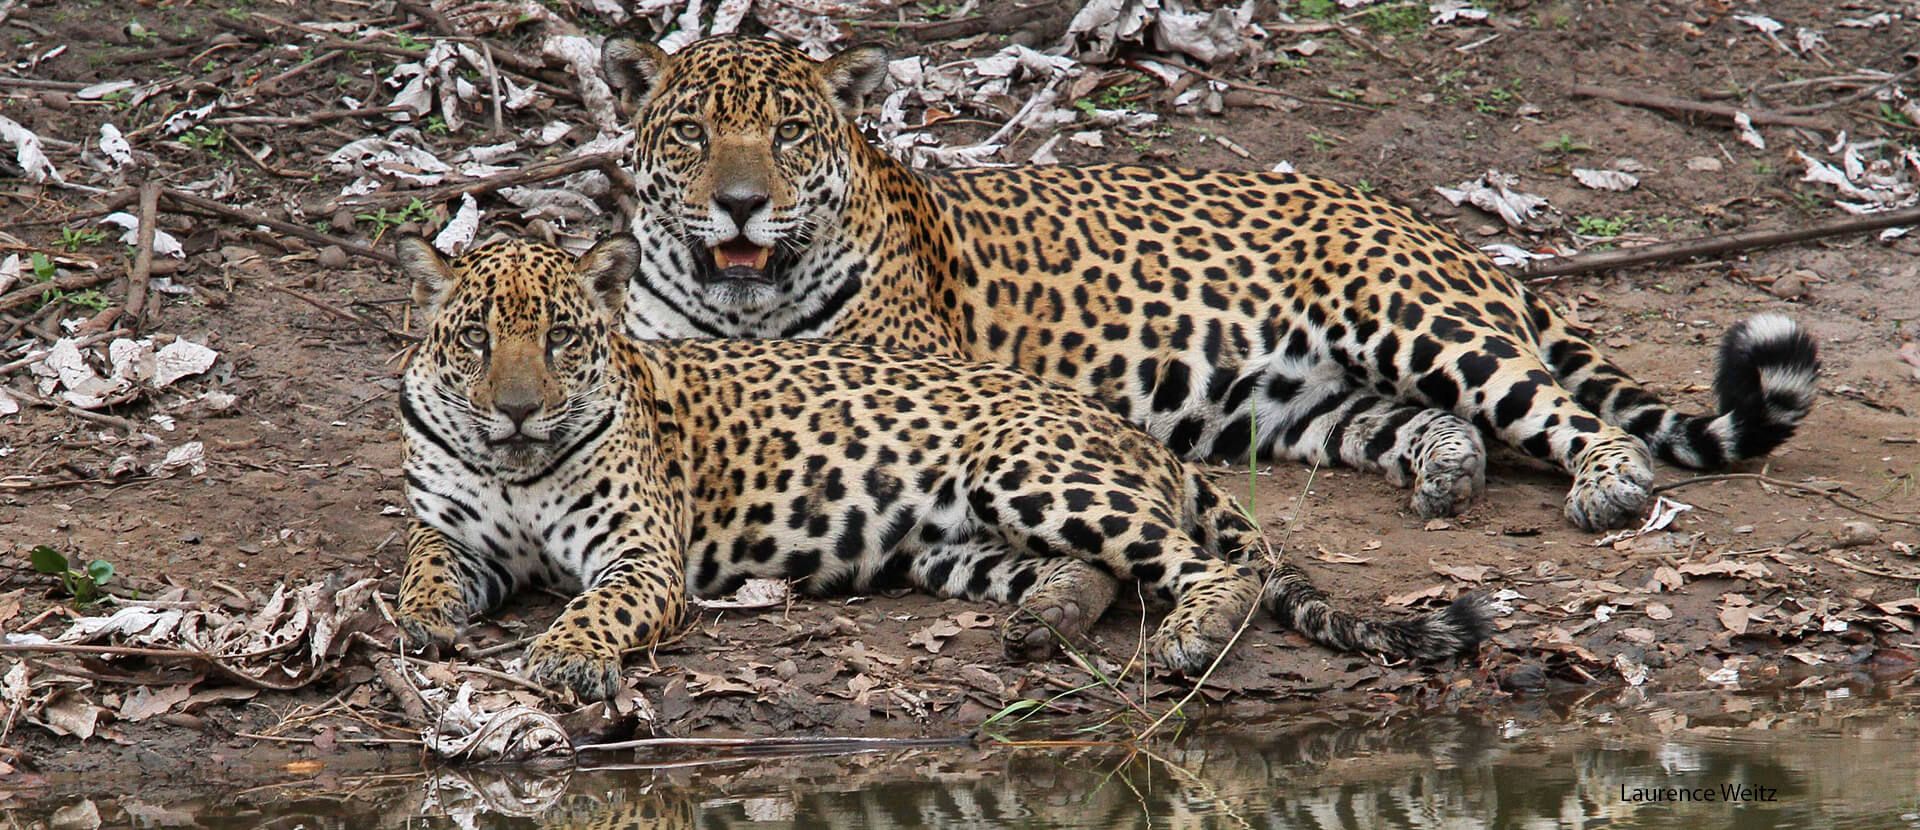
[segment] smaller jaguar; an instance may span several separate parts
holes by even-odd
[[[900,354],[832,341],[635,341],[621,331],[624,294],[639,255],[636,242],[624,236],[603,242],[577,259],[555,247],[524,241],[491,242],[447,263],[421,238],[402,238],[396,253],[430,325],[405,371],[401,398],[408,497],[415,518],[397,612],[402,631],[414,643],[448,642],[471,615],[490,611],[521,587],[544,584],[579,592],[527,652],[529,678],[594,699],[613,693],[624,653],[651,645],[681,623],[688,594],[720,596],[752,577],[787,579],[813,595],[912,586],[937,595],[1012,604],[1002,635],[1012,657],[1045,656],[1057,637],[1078,638],[1106,610],[1121,580],[1138,580],[1148,597],[1173,606],[1148,643],[1149,656],[1167,669],[1194,674],[1215,660],[1256,603],[1317,643],[1344,650],[1435,660],[1473,648],[1487,633],[1487,611],[1476,598],[1415,618],[1375,623],[1340,612],[1296,570],[1267,556],[1255,525],[1202,472],[1124,419],[1073,393],[1006,367]]]

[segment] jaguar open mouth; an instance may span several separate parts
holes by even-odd
[[[767,270],[772,257],[772,249],[755,244],[743,236],[737,236],[711,248],[712,258],[716,279],[757,281],[770,283],[774,280]]]

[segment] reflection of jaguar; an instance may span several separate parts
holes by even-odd
[[[1479,251],[1399,206],[1330,181],[1304,176],[1125,166],[1000,168],[923,178],[863,140],[849,116],[887,71],[880,49],[856,46],[819,63],[786,45],[750,38],[715,38],[669,56],[649,44],[615,40],[606,47],[605,71],[635,111],[639,238],[647,260],[635,278],[628,325],[640,337],[833,337],[1007,364],[1093,396],[1187,457],[1241,458],[1249,451],[1373,469],[1414,490],[1413,506],[1423,517],[1454,514],[1482,490],[1485,477],[1481,430],[1573,474],[1565,515],[1585,529],[1632,522],[1649,498],[1651,454],[1686,467],[1711,468],[1767,453],[1789,437],[1814,400],[1817,363],[1813,341],[1786,317],[1760,316],[1729,330],[1720,357],[1718,414],[1686,416],[1660,402]]]
[[[397,252],[432,320],[405,374],[402,399],[408,493],[415,517],[398,614],[414,641],[449,640],[469,614],[490,610],[526,583],[585,587],[528,651],[529,674],[598,698],[614,691],[623,652],[651,645],[681,622],[687,594],[729,593],[750,577],[786,578],[813,592],[868,591],[904,583],[938,595],[1017,604],[1002,634],[1014,654],[1049,651],[1057,636],[1078,637],[1107,609],[1118,575],[1174,606],[1147,645],[1149,656],[1168,668],[1195,674],[1216,659],[1256,602],[1312,640],[1337,648],[1427,658],[1451,657],[1485,637],[1485,611],[1472,600],[1426,616],[1380,625],[1336,612],[1298,570],[1257,556],[1258,530],[1198,468],[1082,397],[1011,369],[821,341],[634,341],[621,334],[620,313],[637,246],[625,237],[599,245],[578,260],[551,246],[513,241],[482,246],[448,265],[420,238],[402,239]]]

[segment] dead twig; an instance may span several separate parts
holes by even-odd
[[[971,736],[943,738],[897,738],[881,737],[798,736],[792,737],[736,738],[652,738],[574,746],[575,752],[662,749],[724,749],[754,751],[779,751],[808,750],[822,752],[855,750],[971,746],[974,742]]]
[[[1233,80],[1207,70],[1193,66],[1182,64],[1179,68],[1233,89],[1283,98],[1306,104],[1310,104],[1361,112],[1378,113],[1378,108],[1364,104],[1335,99],[1301,95],[1276,88]]]
[[[414,723],[429,723],[433,720],[427,713],[425,703],[418,690],[401,675],[393,661],[383,655],[372,662],[376,676],[398,703],[403,713]]]
[[[627,175],[619,166],[619,153],[598,153],[538,164],[476,180],[426,189],[394,191],[344,199],[339,202],[341,207],[354,210],[395,205],[405,205],[416,199],[426,204],[435,204],[468,194],[477,195],[506,188],[542,182],[584,171],[598,169],[608,173],[618,186]]]
[[[148,284],[152,270],[154,242],[157,230],[157,212],[161,185],[155,181],[148,181],[141,186],[139,192],[139,222],[135,257],[130,274],[125,305],[125,315],[127,327],[137,331],[141,328],[148,292]]]
[[[272,290],[288,295],[335,317],[378,332],[399,340],[409,342],[418,342],[421,338],[417,335],[401,332],[390,328],[378,322],[336,307],[296,290],[282,286],[267,286]]]
[[[225,116],[206,119],[205,123],[209,125],[307,126],[311,126],[330,121],[378,115],[394,112],[411,111],[405,106],[381,106],[344,110],[330,110],[317,112],[303,116]]]
[[[1899,580],[1914,581],[1920,581],[1920,574],[1904,574],[1872,568],[1848,561],[1838,555],[1830,554],[1823,558],[1827,561],[1853,571],[1879,577]]]
[[[16,360],[0,365],[0,379],[19,369],[42,360],[51,352],[51,348],[35,350]],[[122,328],[90,334],[77,339],[74,343],[75,348],[84,348],[99,342],[129,335],[133,333],[130,329]]]
[[[176,204],[212,213],[249,228],[258,225],[264,225],[274,230],[297,237],[320,246],[339,246],[344,252],[396,266],[397,260],[393,255],[337,237],[317,232],[297,224],[272,219],[255,212],[251,213],[201,197],[171,189],[164,189],[163,196]]]
[[[1844,490],[1837,493],[1818,487],[1791,482],[1756,473],[1722,473],[1697,476],[1672,482],[1652,488],[1651,494],[1658,495],[1685,487],[1697,484],[1734,480],[1751,480],[1767,485],[1822,497],[1839,508],[1870,518],[1891,523],[1920,526],[1920,518],[1903,517],[1881,513],[1841,501],[1839,496],[1844,495],[1860,501],[1866,501],[1859,496]]]
[[[1752,230],[1630,248],[1535,261],[1520,270],[1519,275],[1532,281],[1624,267],[1718,255],[1842,235],[1920,224],[1920,205],[1898,210],[1842,218],[1797,228]]]
[[[1599,98],[1630,106],[1661,110],[1673,113],[1721,119],[1731,122],[1737,114],[1745,113],[1756,126],[1760,124],[1799,127],[1830,132],[1836,127],[1822,119],[1765,110],[1752,110],[1731,106],[1655,94],[1613,89],[1576,83],[1569,90],[1574,96]]]
[[[0,313],[8,312],[40,300],[51,292],[69,292],[92,287],[112,279],[113,274],[105,269],[91,269],[57,277],[50,281],[30,283],[0,296]]]

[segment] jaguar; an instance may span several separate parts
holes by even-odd
[[[1283,457],[1378,471],[1411,492],[1411,508],[1423,518],[1454,515],[1485,491],[1486,435],[1572,474],[1563,512],[1577,527],[1594,530],[1632,524],[1650,500],[1654,457],[1687,468],[1712,469],[1766,454],[1790,438],[1816,398],[1819,363],[1815,340],[1786,316],[1762,313],[1730,327],[1719,348],[1715,413],[1687,414],[1664,403],[1606,357],[1562,315],[1473,246],[1397,204],[1328,179],[1290,173],[1228,172],[1119,164],[1010,166],[921,174],[863,138],[855,116],[889,72],[884,49],[857,44],[821,61],[772,40],[730,35],[694,42],[673,55],[637,39],[612,39],[603,51],[603,71],[636,129],[631,154],[638,206],[631,224],[644,262],[633,274],[625,324],[640,338],[832,338],[1011,366],[1096,399],[1187,458]]]
[[[600,699],[617,690],[622,656],[673,632],[686,614],[687,597],[726,595],[751,578],[781,578],[814,595],[913,587],[940,596],[1013,605],[1000,634],[1012,657],[1044,657],[1059,639],[1079,639],[1113,600],[1120,582],[1135,581],[1146,598],[1172,606],[1146,644],[1151,660],[1189,676],[1209,667],[1256,608],[1333,649],[1435,660],[1470,650],[1488,634],[1485,602],[1473,596],[1419,616],[1375,622],[1335,609],[1300,570],[1274,557],[1246,513],[1202,471],[1115,414],[1072,392],[1010,368],[824,340],[632,340],[621,319],[631,270],[640,263],[639,243],[621,234],[577,257],[543,243],[509,239],[482,245],[449,262],[418,236],[399,239],[396,256],[429,325],[403,373],[400,401],[407,496],[413,519],[395,618],[407,639],[421,645],[451,642],[465,622],[531,585],[576,592],[549,628],[530,644],[524,666],[530,680]]]

